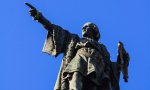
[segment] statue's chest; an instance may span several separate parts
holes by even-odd
[[[101,49],[101,45],[99,44],[100,43],[91,39],[81,38],[79,42],[77,42],[76,47],[77,49],[84,48],[89,48],[99,50]]]

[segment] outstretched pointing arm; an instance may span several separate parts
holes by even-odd
[[[32,16],[34,20],[35,20],[42,24],[46,30],[50,31],[51,33],[53,28],[53,24],[51,24],[51,22],[45,18],[42,14],[42,13],[39,12],[35,7],[30,4],[26,2],[25,5],[27,5],[30,9],[29,10],[30,16]]]

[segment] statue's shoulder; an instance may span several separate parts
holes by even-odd
[[[98,42],[99,44],[99,48],[100,46],[101,50],[107,52],[109,55],[109,53],[106,46],[100,42]]]
[[[106,47],[102,42],[98,42],[98,45],[104,48],[106,48]]]
[[[71,32],[72,37],[80,39],[81,38],[77,35],[79,34],[73,34],[75,33],[72,34]],[[69,31],[68,30],[68,32],[69,32]]]

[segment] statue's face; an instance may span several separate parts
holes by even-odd
[[[84,26],[82,29],[82,33],[83,37],[87,37],[93,34],[93,27],[88,25]]]
[[[84,25],[82,29],[82,36],[85,37],[96,39],[99,39],[100,34],[99,33],[98,29],[96,25],[90,22],[89,22],[85,24]]]

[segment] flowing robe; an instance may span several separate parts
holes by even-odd
[[[52,31],[48,31],[47,37],[43,48],[43,52],[44,52],[56,57],[61,53],[64,53],[64,55],[60,69],[55,86],[54,90],[59,90],[63,89],[61,87],[63,80],[61,80],[65,77],[65,73],[72,73],[76,71],[80,72],[83,76],[87,76],[92,73],[94,72],[95,73],[94,77],[95,75],[96,82],[100,83],[101,79],[107,77],[107,75],[103,72],[105,72],[104,65],[105,67],[105,63],[109,63],[110,57],[108,52],[104,45],[95,41],[89,39],[79,38],[79,36],[75,34],[72,34],[66,30],[56,25],[53,25],[53,29]],[[90,55],[92,56],[87,56],[82,53],[79,52],[79,48],[90,48],[88,49],[93,50],[97,53]],[[99,56],[101,56],[101,58],[96,58]],[[107,62],[104,62],[105,61]]]
[[[62,62],[59,73],[57,79],[55,86],[55,90],[61,90],[61,82],[63,77],[62,74],[64,69],[74,56],[75,52],[76,52],[75,50],[75,46],[79,38],[76,34],[72,34],[60,27],[56,25],[53,25],[53,31],[48,31],[47,34],[47,38],[46,38],[44,46],[42,51],[53,56],[57,57],[60,53],[64,53],[64,58],[63,56]]]

